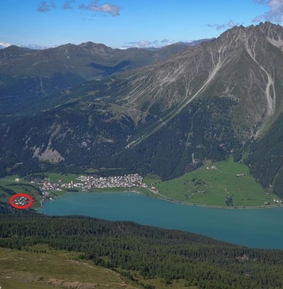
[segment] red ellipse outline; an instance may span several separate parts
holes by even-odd
[[[31,206],[33,202],[32,197],[27,194],[21,193],[20,193],[13,195],[10,199],[10,205],[15,208],[18,209],[25,209]],[[26,198],[29,199],[29,203],[25,205],[22,206],[14,204],[13,201],[15,198],[20,197],[21,197],[21,196]]]

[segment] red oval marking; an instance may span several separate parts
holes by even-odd
[[[33,202],[32,197],[27,194],[21,193],[20,193],[13,195],[10,199],[10,205],[15,208],[18,209],[25,209],[31,206]],[[29,201],[29,203],[24,205],[18,205],[14,204],[13,200],[18,197],[24,197],[28,199]]]

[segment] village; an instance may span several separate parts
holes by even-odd
[[[40,181],[36,181],[35,179],[30,180],[30,184],[37,186],[41,196],[44,198],[39,201],[41,207],[43,207],[43,202],[47,199],[54,202],[54,197],[62,194],[67,191],[78,191],[85,192],[97,189],[118,188],[128,189],[134,192],[138,192],[135,188],[144,188],[154,194],[159,194],[158,190],[154,187],[150,186],[143,182],[143,177],[136,173],[134,174],[129,174],[118,176],[112,176],[104,177],[92,175],[85,176],[81,175],[74,180],[67,182],[60,179],[57,181],[53,182],[46,178]],[[23,206],[30,202],[26,197],[19,197],[21,198],[17,198],[13,201],[14,205]],[[14,181],[16,183],[20,183],[21,179],[17,177]]]
[[[88,191],[97,188],[101,189],[108,188],[125,188],[140,187],[147,188],[146,184],[142,182],[142,177],[138,174],[129,174],[121,176],[110,176],[106,177],[94,176],[80,176],[77,178],[77,182],[71,181],[69,183],[65,183],[61,180],[55,183],[50,182],[48,181],[44,181],[41,183],[39,188],[42,194],[42,196],[47,197],[50,191],[61,191],[71,189],[75,189],[81,191]]]

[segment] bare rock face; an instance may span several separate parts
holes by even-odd
[[[141,110],[143,115],[147,115],[152,107],[158,105],[160,111],[163,115],[163,121],[166,122],[197,98],[213,95],[230,98],[238,102],[237,108],[232,112],[232,116],[235,120],[236,125],[243,130],[243,138],[245,139],[260,135],[264,130],[267,124],[272,123],[281,109],[281,105],[283,81],[283,27],[266,22],[256,26],[242,27],[235,27],[225,32],[215,40],[205,42],[177,55],[162,63],[146,67],[124,76],[122,80],[127,82],[126,86],[121,86],[116,100],[117,104]]]

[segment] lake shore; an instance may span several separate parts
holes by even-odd
[[[37,211],[48,216],[85,216],[98,219],[116,222],[123,221],[134,222],[138,224],[169,229],[179,230],[199,234],[220,240],[236,244],[258,248],[282,248],[283,232],[277,229],[282,225],[283,212],[282,208],[271,210],[262,209],[248,210],[230,210],[219,208],[218,209],[206,207],[182,205],[141,194],[126,192],[104,192],[99,193],[83,192],[74,192],[65,194],[64,198],[59,198],[54,201],[45,202],[44,207]]]
[[[110,190],[106,188],[104,189],[97,189],[90,191],[78,191],[81,193],[111,193],[116,192],[114,191],[121,193],[121,192],[128,193],[133,193],[145,195],[151,198],[154,198],[162,200],[169,202],[188,206],[192,207],[196,207],[211,208],[223,210],[261,210],[278,208],[282,207],[283,209],[283,204],[273,204],[258,206],[219,206],[203,204],[195,203],[189,203],[172,199],[168,198],[165,196],[161,194],[157,193],[153,193],[150,191],[147,193],[138,190],[138,188],[132,189],[127,190],[126,188],[122,189],[123,188],[117,188],[117,191],[113,188]],[[60,198],[66,194],[71,192],[65,192],[65,193],[59,196],[53,197],[53,201],[58,198]],[[42,202],[42,206],[44,206],[45,199],[43,199]],[[40,209],[40,207],[39,206],[36,210]]]
[[[170,202],[185,205],[195,207],[213,208],[217,209],[234,210],[243,210],[266,209],[270,209],[282,207],[283,209],[283,204],[272,204],[260,206],[220,206],[203,204],[195,203],[189,203],[172,199],[160,194],[151,194],[153,195],[145,194],[148,195],[150,197],[158,198],[159,199]]]
[[[193,203],[188,203],[176,200],[170,199],[159,198],[159,199],[170,202],[195,207],[213,208],[217,209],[234,210],[245,210],[266,209],[270,209],[282,207],[283,209],[283,203],[282,205],[278,204],[273,204],[261,206],[219,206],[203,204]]]

